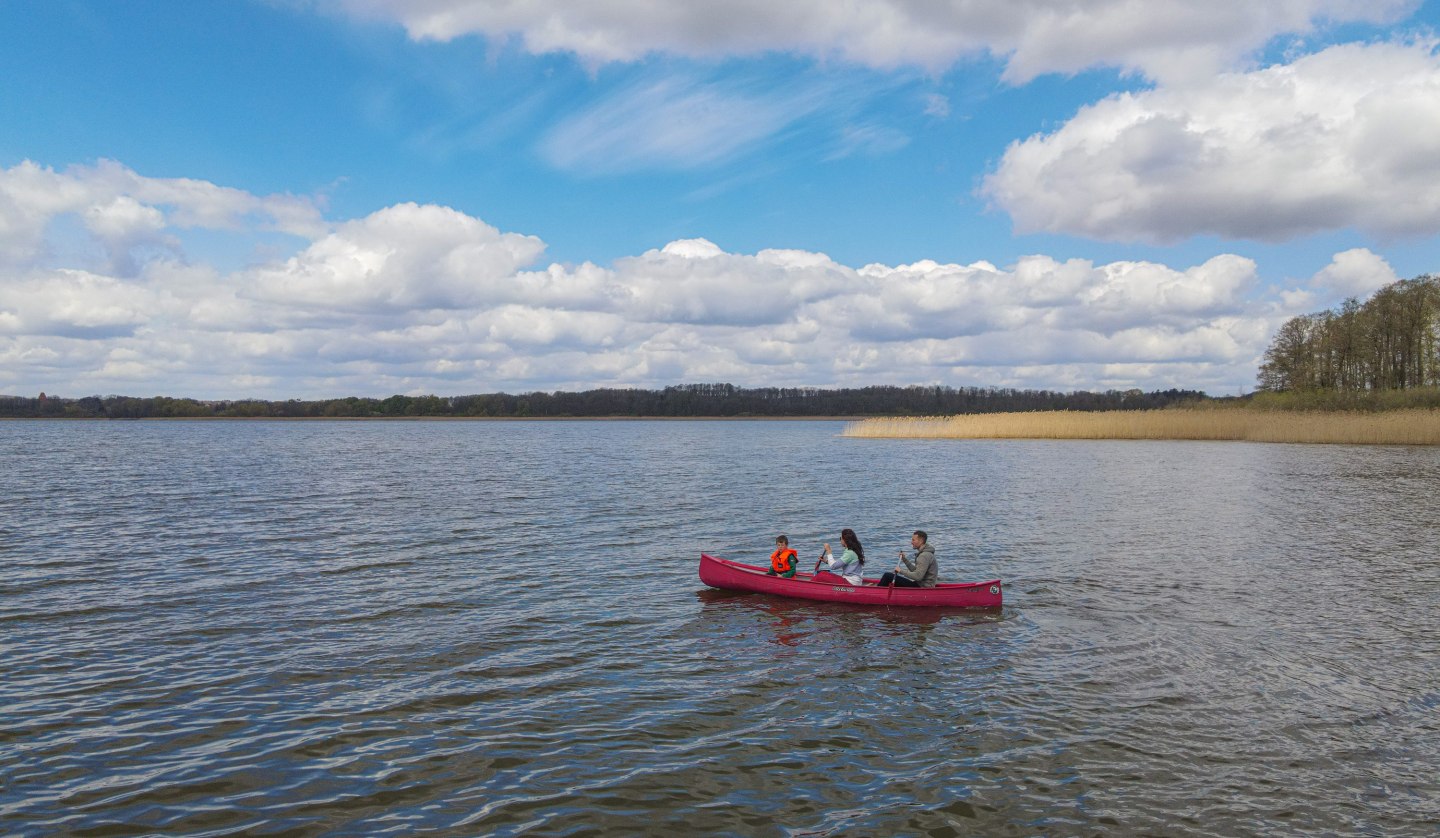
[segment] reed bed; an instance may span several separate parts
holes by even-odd
[[[947,417],[875,418],[849,423],[843,432],[843,436],[869,438],[1037,439],[1125,439],[1224,440],[1289,443],[1440,445],[1440,410],[1411,409],[1374,413],[1310,413],[1232,409],[1199,409],[1185,408],[1147,411],[1115,411],[1093,412],[1060,411],[956,415]]]

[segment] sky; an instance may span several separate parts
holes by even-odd
[[[0,393],[272,399],[544,391],[722,382],[748,387],[934,385],[1073,390],[1196,388],[1219,396],[1250,392],[1268,340],[1284,321],[1440,268],[1440,0],[947,0],[213,0],[0,0]]]

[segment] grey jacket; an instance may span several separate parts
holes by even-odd
[[[921,587],[935,587],[938,580],[938,565],[935,558],[935,550],[933,545],[927,542],[919,548],[913,561],[902,554],[901,558],[906,568],[896,568],[899,574],[919,583]]]

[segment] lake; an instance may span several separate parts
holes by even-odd
[[[1185,442],[847,440],[839,422],[109,422],[0,422],[0,834],[191,833],[572,835],[676,832],[747,835],[1434,834],[1440,826],[1440,499],[1440,449]],[[878,575],[917,528],[929,530],[944,581],[1004,579],[1007,604],[999,611],[932,613],[814,603],[707,590],[696,577],[700,551],[763,564],[778,533],[788,533],[805,569],[844,526],[855,528]]]

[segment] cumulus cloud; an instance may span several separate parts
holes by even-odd
[[[93,166],[73,166],[61,172],[27,160],[0,172],[0,267],[30,264],[50,256],[64,261],[71,254],[51,253],[55,245],[46,238],[53,225],[66,218],[75,218],[105,252],[112,266],[125,265],[125,273],[133,270],[129,251],[143,243],[173,250],[175,243],[164,231],[200,228],[224,230],[267,230],[308,237],[324,232],[326,228],[315,200],[291,195],[257,196],[244,191],[194,179],[145,177],[118,163],[104,159]]]
[[[1010,213],[1018,230],[1060,232],[1102,239],[1168,242],[1199,234],[1276,241],[1321,231],[1352,227],[1382,235],[1432,234],[1440,230],[1440,192],[1431,187],[1440,177],[1440,60],[1432,42],[1412,44],[1343,44],[1283,65],[1253,72],[1221,75],[1204,82],[1112,96],[1082,110],[1055,132],[1012,143],[981,189],[995,205]]]
[[[1221,256],[1183,272],[1149,262],[1120,262],[1096,266],[1085,260],[1058,261],[1041,255],[1023,259],[1011,272],[984,263],[966,266],[924,263],[894,267],[868,265],[862,273],[872,284],[867,291],[818,306],[825,318],[851,321],[850,334],[894,351],[897,343],[909,349],[920,343],[958,362],[982,365],[1054,364],[1089,356],[1113,360],[1178,360],[1191,354],[1202,334],[1213,351],[1204,356],[1217,362],[1241,350],[1239,338],[1216,340],[1259,313],[1246,294],[1256,279],[1253,261],[1234,256]]]
[[[656,387],[686,381],[726,380],[745,385],[857,386],[884,382],[1045,387],[1197,387],[1229,391],[1248,382],[1284,304],[1256,296],[1256,265],[1226,254],[1184,269],[1138,260],[1099,264],[1034,255],[1005,268],[986,262],[848,266],[816,252],[778,249],[736,254],[706,239],[684,239],[607,265],[532,265],[543,255],[544,243],[449,208],[405,202],[350,221],[320,224],[293,256],[232,272],[178,258],[148,258],[128,277],[54,262],[84,255],[16,249],[0,273],[0,392],[159,393],[205,397],[310,397],[397,392],[469,392],[622,386]],[[142,191],[99,190],[79,176],[59,186],[91,197],[56,200],[49,213],[71,212],[102,244],[166,238],[190,220]],[[1317,286],[1358,289],[1389,271],[1370,251],[1348,251],[1314,280]],[[278,222],[250,210],[240,221],[257,231]],[[240,194],[236,206],[263,206],[264,200]]]
[[[1311,285],[1330,297],[1355,297],[1363,299],[1384,286],[1396,282],[1399,278],[1385,259],[1365,248],[1355,248],[1335,254],[1331,263],[1312,277]]]
[[[754,256],[728,254],[707,239],[678,241],[638,256],[618,260],[609,281],[611,306],[632,319],[661,323],[757,326],[787,321],[798,305],[840,292],[852,273],[821,254],[782,250],[764,250]]]
[[[114,278],[75,270],[58,270],[19,280],[0,281],[0,334],[102,338],[129,335],[150,318],[151,297],[143,291]]]
[[[1262,3],[1217,3],[1194,0],[1109,0],[1080,4],[1037,1],[1021,4],[1026,15],[1010,53],[1006,76],[1012,81],[1024,81],[1049,72],[1077,72],[1093,66],[1113,66],[1167,82],[1202,79],[1233,66],[1278,35],[1309,33],[1320,21],[1385,23],[1405,17],[1420,5],[1412,0],[1274,0]]]
[[[502,233],[479,220],[449,208],[408,203],[385,208],[361,220],[348,222],[285,262],[256,269],[247,276],[248,295],[271,303],[328,311],[380,313],[421,309],[453,309],[502,300],[513,291],[507,281],[521,268],[542,254],[544,246],[536,237]]]
[[[1322,22],[1388,22],[1404,17],[1419,5],[1418,0],[1273,0],[1263,3],[1219,3],[1190,0],[1090,0],[1080,3],[1045,0],[975,0],[963,3],[935,3],[928,0],[860,0],[844,3],[810,0],[770,3],[724,0],[703,3],[600,0],[578,3],[550,0],[522,3],[497,3],[481,0],[331,0],[326,4],[360,17],[401,23],[413,38],[444,40],[470,35],[518,43],[533,53],[568,52],[591,64],[638,60],[653,52],[700,58],[786,52],[886,69],[911,65],[936,73],[967,57],[987,53],[1007,58],[1006,79],[1019,83],[1049,72],[1075,72],[1096,66],[1111,66],[1160,78],[1196,77],[1229,66],[1283,33],[1306,33]]]

